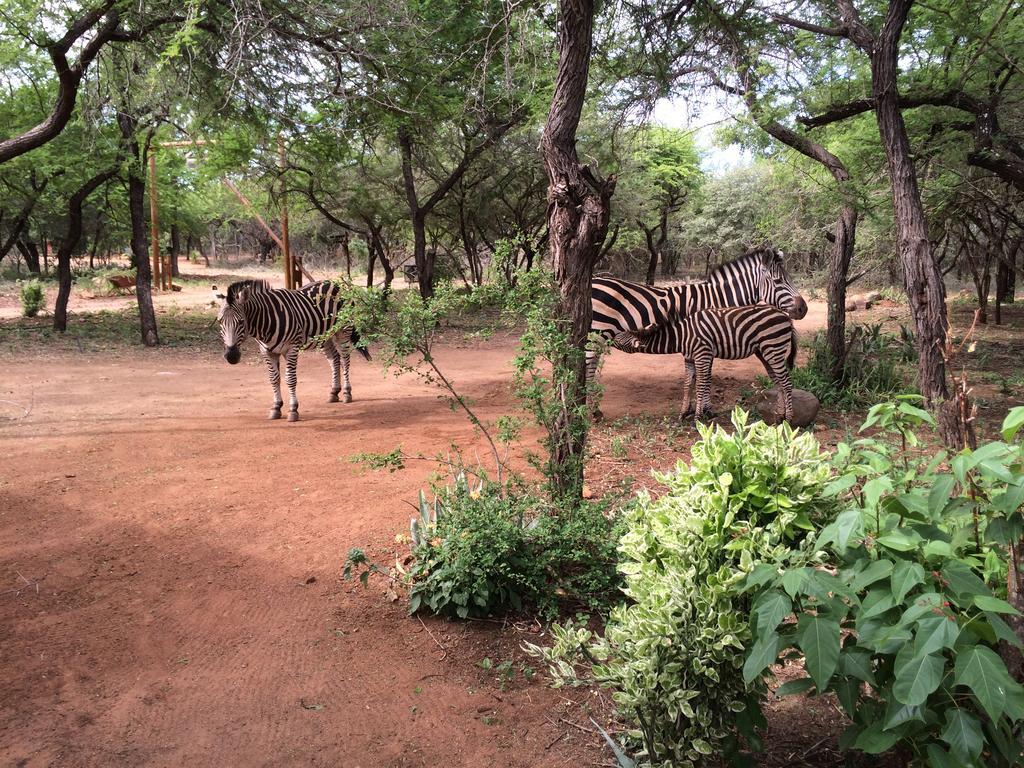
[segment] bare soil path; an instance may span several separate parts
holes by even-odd
[[[486,622],[456,623],[408,618],[404,606],[339,578],[348,548],[360,545],[379,557],[395,550],[394,535],[407,530],[410,506],[433,466],[424,461],[394,474],[368,471],[347,460],[355,452],[403,449],[434,454],[453,442],[477,445],[472,429],[422,384],[383,374],[377,365],[353,359],[354,403],[328,405],[329,371],[321,355],[305,352],[300,363],[300,423],[264,421],[271,392],[252,348],[241,366],[228,367],[213,346],[201,352],[140,349],[109,358],[69,353],[0,358],[0,477],[0,766],[581,766],[607,761],[597,735],[564,726],[559,717],[586,724],[580,698],[520,680],[505,690],[475,662],[513,652],[518,641]],[[677,358],[611,355],[604,371],[606,416],[676,411],[680,382]],[[482,416],[492,418],[513,408],[508,391],[515,340],[510,334],[485,342],[452,343],[440,352],[441,365],[477,402]],[[746,385],[761,368],[754,360],[716,365],[716,377]],[[824,311],[816,305],[802,326],[821,325]]]

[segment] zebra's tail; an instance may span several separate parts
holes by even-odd
[[[794,327],[791,331],[791,349],[788,357],[786,363],[788,370],[793,370],[796,364],[797,351],[798,347],[798,336]]]
[[[357,330],[353,328],[350,338],[350,341],[353,347],[368,361],[372,361],[372,358],[369,352],[364,346],[359,343],[360,338]]]

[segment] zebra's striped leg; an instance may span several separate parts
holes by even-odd
[[[286,364],[285,379],[290,395],[290,409],[288,417],[289,422],[299,421],[298,407],[298,403],[296,391],[297,381],[297,371],[298,347],[291,347],[284,355]]]
[[[352,392],[350,380],[351,343],[346,342],[339,347],[341,366],[343,375],[344,385],[343,390],[344,402],[348,403],[352,402]]]
[[[683,402],[682,411],[683,418],[693,415],[695,410],[692,400],[696,375],[695,367],[692,361],[688,358],[684,358]]]
[[[596,383],[597,379],[597,372],[600,360],[601,349],[588,345],[585,352],[585,367],[586,382],[588,393],[588,400],[590,400],[589,391],[592,385]],[[596,422],[601,421],[604,415],[596,404],[591,403],[593,406],[591,410],[591,417]]]
[[[340,357],[338,348],[336,344],[333,340],[328,340],[323,347],[323,352],[330,362],[332,369],[332,384],[330,393],[329,402],[333,403],[339,401],[338,393],[340,392],[340,376],[339,372],[340,364]]]
[[[267,365],[270,383],[274,394],[274,403],[272,409],[270,410],[268,418],[272,420],[281,418],[281,410],[283,403],[280,386],[280,366],[279,368],[280,355],[272,353],[262,347],[261,352]]]
[[[696,420],[702,421],[712,418],[715,414],[711,411],[710,404],[711,374],[714,357],[709,353],[703,353],[694,362],[696,373],[696,394],[697,398],[695,416]]]

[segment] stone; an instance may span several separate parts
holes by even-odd
[[[814,421],[819,411],[820,404],[817,398],[811,393],[804,390],[794,389],[793,394],[793,417],[791,424],[796,427],[806,427]],[[755,406],[758,413],[767,424],[776,424],[782,421],[783,412],[780,389],[772,388],[763,392],[757,400]]]

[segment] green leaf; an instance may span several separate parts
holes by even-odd
[[[864,484],[863,491],[865,501],[868,507],[876,507],[882,495],[893,490],[892,482],[888,476],[880,476],[872,479]]]
[[[851,582],[851,586],[855,591],[859,591],[879,580],[889,577],[893,571],[894,565],[891,560],[885,559],[872,561],[866,568],[857,572],[854,576]]]
[[[1003,662],[996,653],[986,646],[976,645],[957,655],[954,670],[954,683],[971,689],[980,704],[992,720],[998,720],[1005,710],[1006,700],[1011,694],[1019,694],[1021,686],[1011,679]]]
[[[766,637],[759,637],[750,650],[744,663],[743,670],[744,681],[749,684],[756,679],[771,665],[775,663],[778,653],[778,649],[781,637],[775,632]]]
[[[1024,649],[1020,639],[1009,625],[999,616],[993,613],[986,613],[985,616],[987,622],[993,630],[995,637],[1019,649]]]
[[[891,749],[902,736],[902,732],[906,727],[890,730],[883,730],[884,722],[880,719],[873,722],[859,734],[854,745],[858,749],[870,754],[880,754]]]
[[[795,597],[803,587],[807,579],[807,568],[795,568],[786,571],[782,577],[782,584],[784,589],[791,597]]]
[[[1016,436],[1017,432],[1024,426],[1024,406],[1018,406],[1011,409],[1005,418],[1001,428],[1001,433],[1005,442],[1012,442]]]
[[[912,706],[901,704],[895,701],[889,701],[887,705],[883,728],[885,730],[890,730],[905,723],[915,721],[924,721],[924,710],[919,706]]]
[[[916,586],[924,582],[925,574],[923,567],[918,563],[903,561],[897,565],[891,578],[893,596],[896,603],[902,603],[907,593]]]
[[[925,765],[931,768],[963,768],[963,765],[956,762],[951,758],[948,752],[939,745],[935,743],[931,743],[927,745]]]
[[[797,643],[805,655],[805,666],[819,691],[824,691],[837,666],[840,652],[840,628],[838,622],[824,616],[801,616]]]
[[[893,694],[898,701],[909,706],[917,706],[924,703],[932,692],[937,689],[942,680],[945,661],[943,657],[935,654],[926,654],[916,653],[913,645],[906,644],[902,647],[896,657]]]
[[[961,630],[955,619],[943,616],[929,616],[919,620],[914,637],[914,654],[930,654],[945,648],[953,648]]]
[[[948,588],[958,600],[968,604],[978,595],[988,596],[992,593],[982,580],[973,571],[970,567],[961,562],[947,562],[942,569],[942,576],[948,583]]]
[[[838,669],[841,674],[854,677],[859,680],[866,682],[873,686],[877,686],[873,670],[871,653],[857,648],[844,649],[840,657]]]
[[[803,677],[788,682],[778,687],[775,691],[775,695],[780,698],[784,696],[793,695],[805,692],[814,686],[813,680],[809,677]]]
[[[842,475],[827,485],[822,492],[822,495],[827,498],[838,495],[852,487],[857,481],[856,475],[850,473]]]
[[[870,590],[863,600],[858,615],[858,622],[866,620],[883,614],[895,606],[895,602],[889,588],[884,587],[880,587]]]
[[[913,536],[902,530],[893,530],[877,538],[877,543],[891,550],[899,552],[908,552],[914,550],[918,545],[920,537],[916,535]]]
[[[852,541],[859,538],[862,534],[863,530],[861,518],[862,514],[858,508],[850,508],[840,514],[829,528],[830,535],[840,553],[846,550]]]
[[[956,482],[955,478],[949,474],[944,474],[934,478],[928,497],[928,508],[933,518],[938,518],[944,508],[949,500]]]
[[[962,764],[970,763],[980,755],[983,745],[983,736],[979,720],[973,715],[961,708],[952,707],[946,711],[946,725],[939,737],[949,745],[955,758]]]
[[[975,606],[982,610],[997,613],[1016,615],[1020,615],[1019,611],[1006,601],[995,597],[989,596],[977,595],[973,601]]]
[[[757,635],[764,638],[769,632],[773,632],[782,620],[792,612],[792,600],[782,593],[777,591],[771,591],[762,594],[754,603],[753,612],[756,618]]]

